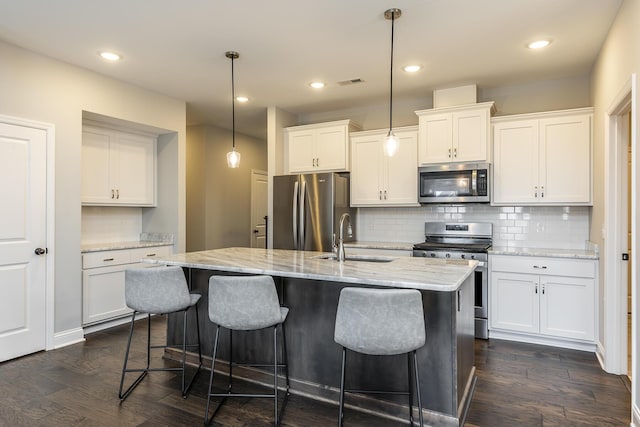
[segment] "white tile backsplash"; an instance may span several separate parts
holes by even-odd
[[[122,207],[102,207],[84,206],[82,209],[82,227],[81,244],[113,243],[131,241],[139,241],[142,228],[142,208]]]
[[[358,208],[357,235],[358,241],[419,242],[424,239],[424,222],[431,221],[474,222],[493,222],[493,242],[495,246],[565,249],[584,249],[589,238],[590,220],[590,207],[496,207],[478,204],[469,204],[460,206],[438,205],[409,208]]]

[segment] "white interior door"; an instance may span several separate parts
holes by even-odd
[[[0,123],[0,204],[2,212],[0,216],[0,362],[44,349],[46,342],[46,320],[45,316],[46,296],[46,262],[44,254],[36,255],[36,249],[46,249],[46,167],[47,139],[46,130],[11,124]]]
[[[267,225],[268,201],[267,197],[268,193],[268,178],[266,173],[261,171],[252,171],[251,196],[251,248],[266,248],[266,231]]]

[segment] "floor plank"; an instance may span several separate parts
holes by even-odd
[[[125,325],[88,335],[86,342],[47,352],[41,352],[0,364],[0,426],[198,426],[203,424],[209,371],[203,371],[196,381],[188,398],[184,400],[179,391],[179,378],[173,373],[152,372],[122,405],[116,396],[129,326]],[[477,340],[475,346],[478,381],[466,423],[467,427],[536,426],[622,426],[630,423],[630,392],[623,378],[603,372],[592,353],[496,340]],[[214,426],[272,426],[272,402],[266,399],[233,399],[224,404],[215,421]],[[336,424],[337,409],[335,405],[291,395],[283,419],[283,426],[328,426]],[[347,409],[345,426],[387,427],[407,425]],[[161,316],[153,319],[153,341],[163,343],[166,322]],[[133,360],[144,363],[144,342],[137,340],[132,349]],[[157,363],[170,366],[173,362],[160,359],[159,351],[153,359]],[[139,321],[137,326],[141,331],[146,325]],[[239,382],[240,387],[256,387]]]

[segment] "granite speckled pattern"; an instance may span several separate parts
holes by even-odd
[[[169,246],[174,244],[171,242],[145,241],[129,241],[125,242],[119,242],[105,243],[91,244],[81,245],[81,253],[85,253],[103,251],[110,250],[131,249],[148,247]]]
[[[244,248],[226,248],[206,251],[177,254],[144,260],[144,262],[249,274],[262,274],[275,276],[380,286],[449,292],[456,291],[477,266],[477,261],[473,261],[404,257],[395,257],[393,261],[384,263],[376,263],[361,261],[345,261],[341,263],[334,260],[319,258],[327,253],[287,250]]]
[[[372,242],[364,241],[356,241],[354,242],[344,243],[345,248],[354,248],[373,249],[396,250],[403,250],[412,251],[415,243],[403,242],[384,242],[370,241]]]
[[[518,248],[494,246],[487,251],[491,255],[503,255],[526,256],[548,257],[563,258],[586,259],[599,259],[599,255],[596,251],[590,250],[568,249],[540,248]]]

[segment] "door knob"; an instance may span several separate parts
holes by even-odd
[[[47,253],[47,249],[40,248],[36,248],[34,252],[35,252],[36,255],[43,255]]]
[[[255,234],[259,233],[259,230],[258,229],[254,229],[253,231]]]

